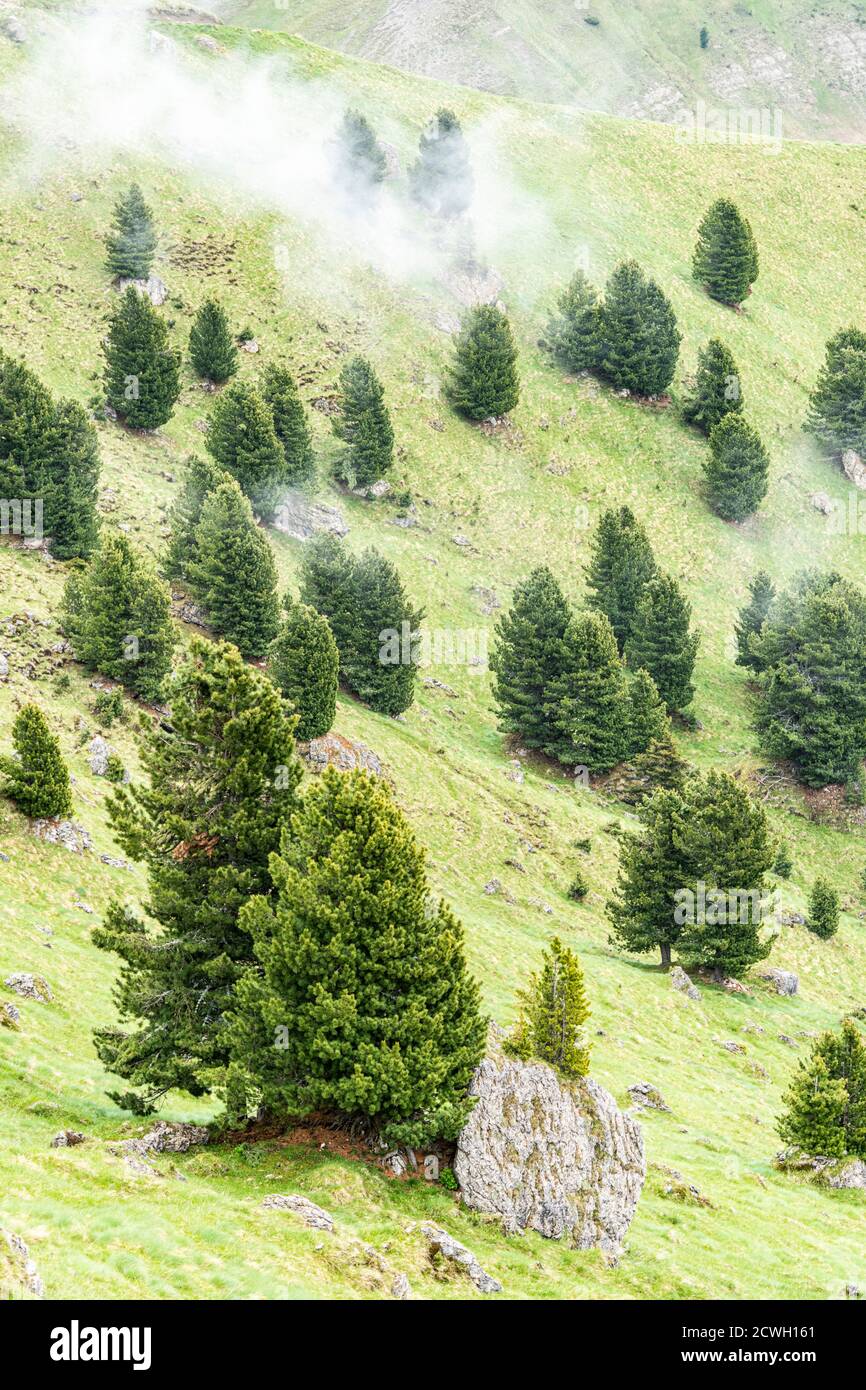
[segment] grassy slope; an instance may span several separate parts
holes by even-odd
[[[866,119],[862,64],[866,63],[866,8],[855,0],[825,0],[819,7],[799,0],[766,0],[746,5],[737,0],[588,0],[577,4],[572,0],[500,0],[466,6],[458,0],[303,0],[280,7],[271,0],[221,0],[216,11],[234,23],[289,31],[330,47],[416,72],[494,91],[611,112],[674,119],[677,111],[700,97],[713,106],[772,106],[781,108],[786,133],[862,140]],[[699,30],[706,24],[712,37],[707,51],[699,47]]]
[[[866,1208],[857,1194],[824,1194],[773,1173],[773,1116],[806,1037],[861,1001],[866,932],[858,916],[862,839],[774,811],[797,862],[783,905],[800,910],[815,871],[828,872],[851,906],[836,940],[820,944],[801,928],[785,929],[774,958],[801,973],[799,998],[736,998],[706,989],[698,1006],[678,997],[651,964],[610,950],[602,907],[616,867],[616,841],[603,831],[617,809],[542,768],[512,784],[484,677],[450,668],[430,672],[458,690],[457,700],[427,688],[401,724],[341,700],[337,728],[380,752],[430,858],[432,880],[465,920],[469,953],[493,1015],[507,1023],[514,990],[555,928],[582,954],[598,1027],[592,1073],[624,1103],[629,1082],[652,1080],[674,1109],[645,1121],[650,1164],[673,1165],[712,1199],[712,1208],[673,1202],[652,1170],[619,1268],[532,1237],[505,1242],[491,1225],[456,1210],[448,1196],[328,1156],[284,1147],[199,1153],[177,1161],[187,1185],[131,1179],[99,1145],[53,1152],[48,1140],[64,1124],[104,1138],[139,1130],[110,1105],[90,1041],[91,1026],[109,1017],[113,963],[88,943],[93,918],[72,905],[79,896],[99,911],[114,891],[134,898],[142,879],[97,862],[112,847],[102,808],[105,786],[88,774],[75,721],[95,727],[87,679],[72,668],[72,689],[60,696],[24,675],[25,647],[50,648],[63,571],[9,547],[0,552],[1,615],[30,609],[50,624],[0,641],[12,658],[0,729],[6,735],[17,702],[36,696],[49,708],[75,773],[78,816],[93,832],[97,854],[86,861],[35,843],[12,811],[4,811],[0,968],[43,970],[56,990],[53,1005],[22,1004],[23,1032],[0,1032],[2,1222],[26,1238],[53,1296],[281,1297],[376,1294],[364,1269],[256,1204],[268,1190],[302,1190],[337,1212],[341,1229],[383,1246],[422,1296],[458,1296],[464,1289],[423,1274],[421,1244],[410,1222],[431,1214],[472,1245],[513,1297],[824,1297],[862,1279]],[[804,563],[826,561],[862,579],[862,541],[832,538],[807,498],[816,487],[844,498],[844,479],[812,450],[799,427],[826,335],[842,322],[864,319],[863,214],[855,205],[866,162],[861,150],[797,146],[772,159],[756,151],[680,147],[669,131],[443,90],[262,34],[253,47],[338,81],[372,114],[399,126],[404,161],[428,112],[447,95],[469,124],[493,113],[510,137],[524,194],[545,198],[549,225],[499,259],[520,340],[524,389],[511,440],[490,440],[453,418],[434,396],[449,340],[429,325],[436,287],[408,293],[359,272],[343,299],[322,304],[303,293],[320,264],[306,236],[237,210],[223,188],[208,196],[166,169],[139,167],[169,245],[187,236],[237,239],[232,282],[218,281],[235,322],[255,328],[265,361],[278,355],[311,372],[310,400],[334,381],[340,359],[325,345],[338,339],[369,351],[384,376],[423,530],[390,527],[391,508],[334,498],[349,516],[353,547],[374,541],[395,560],[434,626],[482,625],[472,584],[492,585],[502,598],[534,562],[549,561],[578,599],[588,538],[575,513],[627,501],[646,519],[661,561],[684,579],[703,638],[695,708],[704,728],[682,744],[695,763],[748,770],[756,764],[742,679],[729,660],[733,615],[759,562],[782,581]],[[701,444],[668,414],[644,411],[586,380],[573,384],[551,369],[535,346],[549,297],[573,264],[576,246],[588,246],[594,275],[601,280],[623,254],[635,254],[669,291],[685,334],[683,372],[708,334],[722,331],[739,359],[750,413],[773,449],[772,491],[758,519],[736,529],[710,515],[700,494]],[[54,386],[86,401],[98,363],[99,318],[111,299],[101,266],[101,238],[128,167],[71,168],[34,192],[8,194],[0,212],[0,335]],[[185,453],[198,446],[208,400],[189,378],[176,416],[158,437],[141,440],[101,424],[105,479],[120,501],[110,518],[153,547]],[[737,317],[706,300],[687,275],[695,225],[707,200],[734,187],[757,232],[764,269],[746,312]],[[164,261],[157,267],[185,307],[172,310],[179,345],[209,280]],[[582,907],[563,896],[578,858],[593,888]],[[301,546],[273,536],[281,573],[291,583]],[[272,260],[276,234],[298,269],[283,284]],[[744,1035],[745,1058],[718,1046],[756,1022],[767,1032]],[[481,890],[497,874],[517,900],[511,906]],[[207,1112],[179,1096],[166,1113],[191,1118]],[[332,449],[324,419],[313,413],[324,460]],[[129,731],[109,733],[134,768]],[[474,554],[454,547],[456,532],[472,538]],[[514,855],[527,865],[525,877],[502,864]],[[37,927],[55,929],[49,952]],[[572,846],[591,835],[589,857]]]

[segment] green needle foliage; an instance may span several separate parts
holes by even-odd
[[[106,266],[111,275],[118,278],[145,279],[149,277],[156,248],[157,240],[152,214],[144,200],[141,190],[136,183],[115,204],[113,219],[114,232],[106,238],[107,254]]]
[[[228,388],[216,401],[205,438],[206,447],[219,466],[234,478],[259,515],[268,518],[273,514],[281,489],[286,483],[286,467],[284,450],[276,434],[273,412],[256,387],[248,383],[238,382]]]
[[[106,365],[104,375],[107,402],[129,427],[146,430],[156,430],[170,419],[180,392],[180,356],[170,348],[167,327],[148,298],[129,285],[109,319],[108,336],[103,348]]]
[[[553,574],[547,567],[538,567],[515,588],[511,609],[498,618],[495,629],[495,642],[490,661],[493,678],[493,693],[499,715],[499,727],[504,732],[519,735],[521,742],[531,749],[550,750],[557,741],[555,713],[548,708],[545,693],[562,668],[561,648],[570,617],[569,607]]]
[[[479,992],[465,965],[462,928],[448,907],[430,897],[422,850],[384,783],[361,773],[340,774],[329,767],[309,791],[279,854],[270,860],[278,901],[255,898],[243,908],[241,923],[251,937],[259,966],[240,981],[230,1037],[234,1062],[232,1098],[237,1110],[259,1099],[270,1111],[293,1116],[323,1111],[358,1120],[390,1141],[418,1145],[438,1137],[456,1137],[469,1112],[468,1083],[484,1049],[486,1025],[479,1008]]]
[[[555,355],[571,373],[578,373],[585,370],[593,370],[598,366],[600,339],[600,316],[598,291],[590,282],[582,270],[578,269],[557,300],[557,312],[549,321],[546,335],[548,344]]]
[[[705,213],[698,230],[698,238],[693,257],[693,274],[695,279],[705,286],[711,297],[731,306],[739,305],[747,297],[758,274],[758,256],[756,243],[749,223],[731,200],[722,198],[715,201]]]
[[[222,1084],[229,1059],[225,1017],[239,977],[254,961],[251,938],[238,922],[241,909],[251,897],[273,892],[268,865],[296,808],[301,767],[294,751],[293,728],[277,689],[263,674],[245,664],[234,646],[195,639],[172,684],[170,722],[149,726],[142,746],[143,781],[116,790],[109,803],[110,819],[121,850],[147,870],[147,922],[115,900],[93,937],[97,945],[118,955],[123,964],[114,997],[123,1026],[106,1027],[95,1034],[97,1051],[106,1068],[138,1088],[113,1099],[137,1113],[147,1113],[166,1091],[177,1088],[197,1097]]]
[[[371,125],[362,113],[354,109],[348,109],[344,116],[336,136],[335,161],[335,175],[338,185],[354,200],[363,204],[369,201],[386,176],[387,164],[385,153],[378,141]]]
[[[707,435],[726,415],[742,412],[743,400],[740,374],[732,354],[725,344],[713,337],[700,351],[693,394],[686,401],[683,408],[683,418],[687,423],[695,425]]]
[[[586,1025],[591,1011],[586,992],[583,973],[577,956],[555,936],[542,955],[542,968],[539,974],[531,976],[527,988],[520,993],[521,1012],[514,1030],[503,1047],[507,1054],[526,1061],[537,1059],[547,1063],[568,1079],[584,1076],[589,1072],[590,1050]]]
[[[190,334],[189,345],[190,360],[197,375],[216,384],[222,384],[235,374],[238,368],[237,350],[229,328],[226,312],[215,298],[207,298],[197,312]]]
[[[12,739],[15,755],[0,757],[0,771],[7,776],[2,794],[12,800],[23,814],[34,819],[65,818],[71,816],[73,809],[69,775],[57,738],[53,735],[41,710],[35,704],[26,704],[20,709],[13,724]]]
[[[555,728],[554,740],[547,751],[564,763],[585,765],[590,772],[605,772],[621,761],[625,746],[623,723],[624,674],[612,629],[605,615],[590,612],[573,615],[563,638],[559,672],[548,684],[545,691],[546,712]]]
[[[420,137],[418,159],[409,172],[410,189],[414,198],[428,213],[446,218],[454,218],[466,212],[471,204],[474,190],[474,182],[469,154],[460,123],[453,111],[443,108],[438,111]]]
[[[261,378],[261,391],[263,399],[272,411],[275,432],[284,454],[283,482],[289,487],[303,487],[315,482],[315,458],[310,430],[295,381],[287,369],[275,364],[269,364]]]
[[[810,405],[806,426],[832,453],[852,449],[859,453],[866,453],[866,333],[853,326],[836,333],[827,343],[825,361],[810,399]]]
[[[307,605],[296,603],[287,597],[285,604],[287,611],[278,634],[268,650],[268,673],[299,716],[295,733],[298,740],[307,741],[322,736],[330,730],[335,719],[339,669],[339,652],[327,619]]]
[[[807,920],[808,929],[816,936],[822,939],[828,939],[834,936],[838,930],[839,922],[839,895],[826,878],[820,876],[815,879],[810,893]]]
[[[752,638],[758,636],[769,614],[776,590],[768,574],[760,569],[749,584],[750,600],[739,612],[735,628],[738,651],[735,664],[756,670],[760,669],[761,662],[752,650]]]
[[[497,418],[508,414],[518,403],[520,386],[516,363],[517,352],[507,315],[495,305],[476,305],[466,315],[456,342],[454,357],[446,386],[446,395],[455,410],[474,420]]]
[[[392,467],[394,438],[390,416],[384,398],[384,389],[371,364],[361,356],[354,356],[342,369],[339,380],[339,413],[332,418],[333,431],[346,445],[338,464],[338,476],[351,487],[364,487],[380,478]]]
[[[649,582],[657,573],[657,566],[646,531],[628,506],[604,511],[591,542],[591,559],[586,569],[587,605],[608,617],[621,653],[632,630],[638,604]]]
[[[839,1033],[827,1031],[814,1044],[810,1058],[802,1062],[784,1098],[785,1108],[778,1121],[777,1130],[783,1141],[810,1155],[840,1158],[850,1155],[866,1159],[866,1052],[860,1032],[852,1020],[845,1019]]]
[[[717,514],[725,520],[741,522],[756,510],[766,494],[768,486],[769,456],[757,432],[737,414],[729,413],[710,430],[710,453],[704,468],[710,502]]]
[[[196,533],[205,500],[223,482],[231,477],[212,460],[193,455],[188,458],[183,487],[170,512],[170,532],[162,565],[162,571],[168,577],[189,581],[191,569],[197,559]]]
[[[277,634],[279,623],[276,568],[268,541],[256,522],[250,505],[234,479],[226,479],[204,501],[194,539],[195,560],[189,567],[190,585],[195,595],[206,609],[212,625],[219,634],[234,644],[245,658],[256,659],[262,657]]]
[[[690,631],[691,607],[683,595],[677,581],[669,575],[659,574],[647,584],[636,608],[631,633],[625,644],[625,656],[632,671],[644,668],[652,678],[669,711],[684,709],[693,699],[694,688],[691,682],[699,640],[698,634]]]
[[[600,313],[599,369],[615,386],[645,397],[658,395],[665,391],[675,372],[681,339],[672,306],[655,281],[648,277],[636,261],[627,261],[619,264],[608,280]]]

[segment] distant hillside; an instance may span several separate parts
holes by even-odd
[[[633,117],[676,122],[680,113],[700,100],[715,108],[763,106],[779,108],[785,135],[861,141],[866,133],[866,5],[855,0],[765,0],[751,4],[726,0],[479,0],[306,0],[218,0],[212,8],[230,23],[287,31],[332,48],[421,74],[504,94],[562,103]],[[701,27],[708,30],[708,47],[701,48]]]

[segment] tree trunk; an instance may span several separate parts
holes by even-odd
[[[660,943],[661,960],[661,964],[664,969],[669,969],[671,964],[671,947],[669,943]]]

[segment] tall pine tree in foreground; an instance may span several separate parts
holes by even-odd
[[[838,453],[850,448],[861,454],[866,453],[866,333],[852,326],[836,333],[827,343],[825,361],[811,396],[806,428],[816,435],[829,450]]]
[[[112,276],[123,279],[145,279],[149,277],[156,248],[157,240],[152,214],[138,185],[134,183],[115,205],[113,220],[113,232],[107,238],[107,268]]]
[[[234,479],[226,479],[205,499],[194,538],[195,560],[189,567],[189,580],[195,596],[203,605],[214,628],[221,636],[234,643],[245,658],[254,659],[262,657],[278,632],[279,610],[276,589],[276,570],[268,541],[256,523],[250,505]]]
[[[188,581],[191,569],[197,558],[196,532],[205,500],[219,485],[230,477],[214,460],[193,455],[186,460],[186,472],[181,492],[172,507],[169,518],[170,532],[162,564],[162,572],[168,577]]]
[[[669,711],[681,710],[691,702],[694,692],[692,677],[699,640],[698,634],[690,632],[691,608],[674,577],[660,573],[648,583],[636,608],[630,634],[625,644],[625,654],[629,667],[633,670],[644,668],[652,678]]]
[[[769,458],[759,434],[741,417],[733,413],[727,415],[711,429],[709,438],[710,448],[709,457],[703,465],[710,502],[717,514],[725,520],[741,522],[755,511],[766,494],[768,485]]]
[[[335,719],[339,669],[339,652],[327,619],[310,607],[287,598],[285,606],[287,610],[279,631],[268,651],[268,672],[299,717],[295,732],[297,740],[306,741],[322,736],[329,731]]]
[[[222,384],[238,371],[237,351],[229,327],[226,313],[218,301],[211,297],[204,301],[197,312],[190,334],[189,345],[190,360],[197,375],[216,384]]]
[[[129,285],[109,319],[108,337],[102,348],[106,363],[104,375],[107,402],[129,427],[147,430],[157,429],[170,419],[180,392],[179,356],[169,346],[167,327],[148,298]]]
[[[146,560],[136,554],[126,537],[107,531],[85,569],[71,574],[65,587],[61,611],[63,627],[77,660],[85,666],[121,683],[142,699],[153,703],[161,698],[176,639],[168,591]]]
[[[562,645],[571,612],[555,577],[547,567],[539,567],[516,586],[511,608],[496,621],[494,648],[489,662],[493,676],[493,693],[499,715],[499,728],[507,733],[518,735],[522,743],[530,749],[549,750],[557,743],[556,711],[548,708],[545,695],[551,683],[562,671]]]
[[[726,415],[742,412],[743,400],[740,374],[732,354],[725,344],[714,337],[700,350],[693,394],[686,400],[683,409],[683,417],[686,422],[695,425],[707,435]]]
[[[469,1113],[468,1084],[484,1049],[486,1024],[480,1013],[478,988],[465,966],[462,927],[445,904],[430,897],[422,850],[385,784],[362,773],[340,774],[329,767],[311,788],[271,869],[277,891],[276,904],[257,896],[244,907],[240,921],[252,940],[259,966],[239,982],[230,1036],[233,1060],[232,1103],[243,1112],[260,1100],[270,1110],[290,1117],[324,1111],[357,1120],[390,1142],[419,1145],[439,1137],[456,1138]]]
[[[335,177],[338,184],[350,197],[362,204],[369,201],[385,177],[387,169],[386,156],[367,118],[361,112],[349,108],[345,113],[335,139]]]
[[[206,447],[218,464],[236,480],[258,514],[266,518],[272,515],[282,487],[286,486],[286,465],[284,451],[276,435],[273,412],[256,387],[248,383],[240,382],[229,387],[216,401],[205,438]]]
[[[810,1059],[802,1061],[784,1098],[785,1108],[777,1123],[777,1131],[784,1142],[812,1156],[841,1158],[851,1155],[866,1160],[866,1051],[860,1031],[851,1019],[844,1019],[839,1034],[828,1030],[814,1043]]]
[[[516,1026],[504,1045],[505,1053],[527,1061],[536,1059],[547,1063],[568,1079],[586,1075],[589,1070],[591,1046],[588,1039],[587,1022],[591,1011],[586,992],[582,968],[576,955],[555,936],[542,954],[542,971],[531,976],[527,987],[519,993],[520,1013]]]
[[[547,329],[547,340],[551,349],[571,373],[595,369],[598,363],[600,331],[598,291],[590,282],[582,270],[578,269],[557,300],[557,313],[551,317]]]
[[[454,356],[446,387],[447,398],[456,410],[474,420],[500,417],[510,412],[518,403],[520,387],[516,364],[517,352],[509,322],[504,312],[493,305],[478,305],[470,309],[464,320],[456,342]]]
[[[371,364],[361,356],[355,356],[342,369],[339,380],[339,413],[332,418],[333,431],[347,446],[338,462],[338,476],[352,487],[366,486],[382,477],[392,466],[394,437],[390,416],[384,398],[384,389]]]
[[[731,200],[722,198],[715,201],[706,212],[699,226],[698,238],[693,257],[693,275],[707,290],[711,297],[731,306],[739,305],[747,296],[758,275],[758,256],[756,243],[749,223]]]
[[[626,261],[617,266],[607,283],[600,313],[600,339],[599,366],[602,373],[616,386],[646,397],[658,395],[665,391],[675,372],[681,339],[672,306],[655,281],[648,277],[636,261]]]
[[[617,510],[609,509],[603,513],[591,542],[591,558],[586,570],[588,606],[604,614],[610,620],[621,653],[631,632],[638,604],[650,580],[655,577],[657,569],[651,546],[645,529],[627,506]]]
[[[819,875],[814,881],[809,897],[807,924],[809,930],[816,936],[822,939],[828,939],[836,934],[839,924],[839,895],[825,877]]]
[[[626,746],[623,724],[623,693],[624,677],[613,632],[605,616],[592,612],[573,615],[563,638],[560,672],[548,683],[544,693],[545,712],[555,727],[554,740],[546,750],[564,763],[585,765],[590,772],[606,772],[621,760]]]
[[[53,735],[41,710],[35,704],[25,704],[16,715],[12,731],[12,739],[15,756],[0,757],[0,772],[7,777],[1,793],[12,800],[23,814],[31,818],[55,819],[71,816],[73,809],[69,774],[57,738]]]
[[[284,454],[283,482],[289,487],[304,487],[315,480],[315,457],[312,444],[312,437],[304,409],[294,379],[286,368],[275,364],[269,364],[261,378],[261,394],[273,414],[274,429]]]
[[[116,790],[109,804],[111,822],[122,851],[147,870],[147,922],[115,900],[93,937],[97,945],[118,955],[123,962],[115,997],[122,1024],[97,1031],[96,1047],[104,1066],[137,1088],[114,1099],[124,1107],[144,1114],[171,1088],[201,1096],[222,1083],[228,1061],[225,1015],[241,972],[255,961],[250,936],[238,923],[239,912],[250,897],[273,892],[267,861],[279,848],[297,802],[301,768],[294,751],[292,729],[278,691],[264,675],[245,664],[234,646],[195,639],[171,686],[171,722],[149,727],[141,752],[145,781]]]
[[[760,659],[752,652],[752,638],[757,636],[769,614],[776,590],[768,574],[760,569],[749,584],[750,601],[739,611],[735,629],[738,652],[735,664],[756,670],[760,669]]]
[[[412,196],[427,212],[446,218],[453,218],[466,212],[471,204],[474,190],[474,182],[469,154],[460,123],[453,111],[442,107],[434,116],[420,138],[418,159],[408,173]]]

